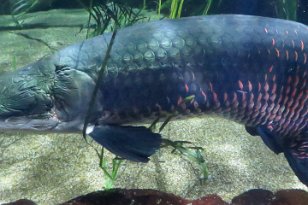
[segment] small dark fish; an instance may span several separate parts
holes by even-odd
[[[106,69],[106,73],[100,85],[98,94],[90,116],[88,134],[95,140],[119,156],[136,161],[146,162],[160,145],[162,137],[145,127],[123,126],[127,123],[142,122],[150,122],[158,118],[165,119],[171,116],[188,116],[215,114],[243,123],[250,134],[260,136],[266,145],[276,153],[284,153],[291,167],[302,182],[308,186],[308,131],[307,127],[308,83],[308,27],[299,23],[283,20],[261,17],[238,15],[217,15],[213,16],[183,18],[178,20],[165,20],[135,25],[118,31]],[[105,34],[62,49],[53,55],[26,66],[15,72],[0,75],[0,128],[4,130],[20,130],[62,132],[78,132],[82,130],[89,103],[111,34]]]

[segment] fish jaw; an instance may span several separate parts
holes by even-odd
[[[43,118],[38,118],[34,119],[33,117],[27,116],[22,116],[18,117],[10,117],[6,119],[0,119],[0,130],[7,131],[32,131],[30,132],[37,131],[50,131],[57,127],[60,123],[57,119],[49,118],[41,119]]]

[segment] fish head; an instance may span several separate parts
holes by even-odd
[[[0,74],[0,129],[5,131],[8,130],[39,130],[50,129],[58,124],[56,120],[52,120],[51,111],[54,105],[49,91],[52,84],[51,76],[41,70],[36,70],[32,69],[39,66],[36,64],[31,64],[16,71],[4,73]]]
[[[0,74],[0,130],[6,131],[9,130],[32,131],[69,132],[82,129],[89,102],[95,85],[94,81],[85,73],[64,65],[56,65],[50,58],[44,58],[34,63],[26,66],[16,71],[7,73]]]

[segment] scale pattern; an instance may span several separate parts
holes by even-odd
[[[281,20],[255,17],[233,16],[226,16],[216,17],[197,17],[174,21],[162,21],[143,28],[142,25],[125,29],[119,33],[108,66],[108,75],[102,87],[104,111],[101,119],[105,122],[115,123],[125,121],[134,121],[167,116],[171,114],[177,116],[188,116],[212,113],[224,116],[250,126],[264,125],[268,130],[280,136],[293,136],[306,135],[307,125],[308,35],[308,28],[301,24]]]

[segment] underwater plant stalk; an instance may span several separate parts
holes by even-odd
[[[158,11],[157,12],[159,16],[161,14],[161,10],[162,2],[161,0],[158,0]]]
[[[168,16],[172,19],[176,18],[177,9],[178,5],[177,7],[178,3],[178,0],[172,0],[170,11],[170,16]]]
[[[99,167],[102,169],[104,176],[108,177],[105,180],[103,187],[105,189],[110,189],[114,187],[114,182],[116,181],[118,174],[119,169],[123,160],[118,158],[117,157],[112,159],[112,166],[111,171],[112,172],[108,171],[108,165],[107,161],[104,158],[104,149],[102,146],[100,154],[98,154],[100,160],[99,165]]]
[[[172,0],[171,6],[170,9],[170,14],[169,18],[172,18],[170,19],[174,18],[175,9],[175,5],[177,1],[176,0]]]
[[[276,9],[277,15],[280,19],[281,18],[289,20],[293,20],[296,21],[297,19],[297,10],[298,0],[277,0]]]
[[[13,70],[16,70],[17,68],[17,63],[16,56],[14,55],[12,60],[12,64]]]
[[[143,10],[147,9],[146,8],[146,0],[143,0]]]
[[[92,18],[91,12],[90,14],[90,9],[87,9],[87,10],[89,14],[87,24],[88,27],[87,28],[86,34],[86,38],[89,38],[90,27],[90,23]],[[93,0],[90,0],[90,4],[89,8],[92,8],[93,6]]]
[[[210,9],[213,2],[213,0],[207,0],[207,1],[206,5],[202,14],[205,15],[207,15],[209,10]]]
[[[181,16],[181,14],[183,6],[184,0],[181,0],[179,7],[177,10],[177,18],[180,18]]]
[[[200,180],[201,179],[203,180],[201,181],[206,181],[208,178],[208,170],[206,162],[202,154],[203,148],[201,147],[192,146],[190,147],[184,147],[184,144],[191,144],[191,142],[187,141],[174,141],[167,139],[163,139],[163,146],[161,147],[165,147],[169,146],[173,147],[173,151],[172,149],[171,153],[178,153],[181,155],[179,156],[184,156],[190,161],[194,162],[198,165],[201,172]]]
[[[179,4],[179,0],[172,0],[171,6],[170,9],[170,14],[169,18],[173,19],[181,17],[181,14],[183,6],[184,0],[181,0]]]
[[[16,25],[22,28],[24,26],[22,25],[25,14],[26,14],[33,8],[38,4],[38,0],[18,0],[14,2],[12,1],[10,1],[11,6],[10,4],[11,15],[13,20]]]

